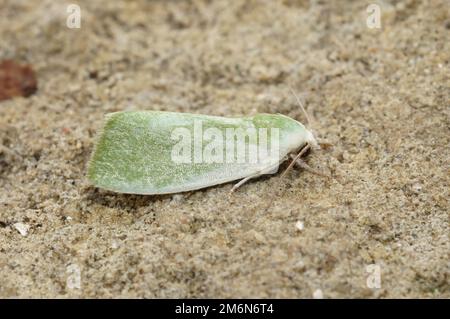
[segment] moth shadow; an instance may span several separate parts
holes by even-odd
[[[88,202],[111,208],[122,209],[132,211],[130,210],[135,210],[141,207],[147,207],[156,201],[160,201],[169,199],[173,196],[172,194],[154,195],[145,195],[133,194],[117,193],[112,191],[100,189],[93,186],[89,186],[85,188],[85,198]]]

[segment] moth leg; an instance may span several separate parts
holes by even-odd
[[[295,164],[297,160],[301,158],[310,148],[310,144],[306,143],[305,145],[298,154],[293,156],[293,160],[285,170],[282,174],[281,176],[283,179],[287,173]],[[292,157],[292,154],[291,155]]]
[[[243,179],[233,186],[230,192],[231,193],[232,193],[237,189],[248,181],[253,178],[255,178],[261,175],[262,174],[258,173],[247,177]]]
[[[295,163],[295,164],[309,172],[323,177],[332,178],[329,175],[319,171],[309,166],[306,162],[301,159],[298,159]]]
[[[230,194],[232,193],[238,188],[244,184],[251,179],[256,178],[262,175],[267,174],[279,166],[279,162],[278,162],[262,169],[258,172],[243,179],[233,186],[233,187],[230,192]]]

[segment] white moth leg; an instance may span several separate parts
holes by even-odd
[[[258,174],[252,175],[247,177],[243,179],[233,186],[230,192],[231,193],[232,193],[237,189],[248,181],[253,178],[255,178],[262,175],[259,172]]]
[[[315,169],[306,164],[302,159],[297,159],[295,163],[297,165],[301,168],[302,168],[311,173],[321,176],[325,177],[330,178],[330,176]]]
[[[230,194],[232,193],[241,186],[251,179],[256,178],[262,175],[266,174],[271,171],[277,167],[278,167],[279,163],[275,163],[275,164],[269,166],[259,171],[259,172],[244,178],[236,184],[234,185],[230,192]],[[285,157],[283,160],[286,159]]]
[[[297,160],[301,158],[301,156],[305,154],[310,148],[310,145],[307,143],[298,154],[293,157],[293,160],[285,170],[281,176],[283,178],[284,178],[288,171],[293,167]]]

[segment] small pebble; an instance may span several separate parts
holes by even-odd
[[[37,82],[36,75],[34,71],[30,65],[21,65],[14,61],[10,60],[4,60],[0,62],[0,101],[10,99],[14,97],[20,96],[27,97],[35,93],[37,89]]]
[[[119,245],[117,241],[113,241],[111,245],[111,248],[115,250],[116,249],[120,246]]]
[[[19,222],[20,223],[16,223],[13,225],[16,229],[22,236],[26,236],[28,233],[28,229],[29,231],[30,226]]]
[[[321,289],[316,289],[313,293],[313,298],[316,299],[323,299],[323,293]]]
[[[297,221],[297,223],[295,225],[298,230],[301,231],[304,229],[304,223],[301,221]]]
[[[420,193],[422,189],[422,185],[419,183],[414,183],[412,186],[413,191],[416,193]]]

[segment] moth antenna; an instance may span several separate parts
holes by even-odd
[[[306,111],[305,106],[304,108],[303,104],[300,99],[291,86],[289,86],[289,87],[291,91],[295,97],[305,117],[307,121],[308,126],[310,126],[310,128],[313,124],[311,119]]]
[[[284,177],[290,169],[294,166],[296,162],[300,157],[306,153],[306,152],[310,147],[311,146],[307,143],[305,147],[299,152],[282,174],[281,177],[281,178],[285,178]]]

